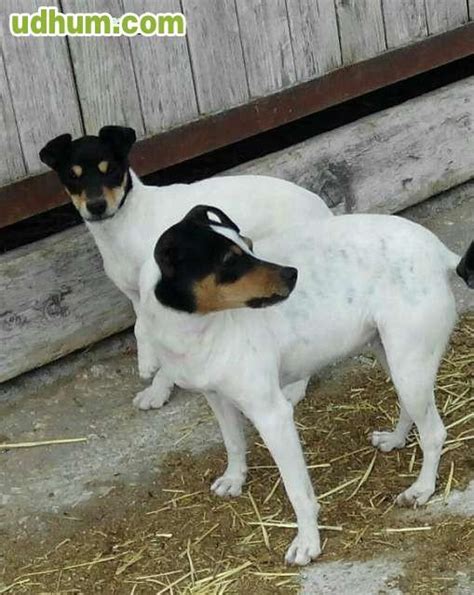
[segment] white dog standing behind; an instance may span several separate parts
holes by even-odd
[[[223,209],[241,225],[245,234],[255,239],[284,234],[286,228],[295,222],[332,217],[331,211],[320,197],[290,182],[270,177],[249,175],[212,178],[191,184],[176,184],[165,187],[145,186],[129,167],[128,156],[136,138],[133,129],[117,126],[104,126],[97,136],[86,136],[72,141],[71,135],[65,134],[50,141],[40,152],[40,159],[57,172],[64,186],[93,236],[102,256],[106,274],[131,301],[136,311],[139,300],[138,290],[140,269],[146,260],[151,256],[156,239],[171,225],[175,223],[197,204],[204,203]],[[136,395],[134,404],[141,409],[160,408],[169,398],[175,380],[158,371],[151,386]],[[151,378],[148,370],[141,368],[140,375],[145,379]]]
[[[320,553],[317,514],[318,508],[293,420],[293,408],[287,394],[300,398],[301,392],[290,388],[327,365],[372,346],[394,381],[402,413],[394,431],[372,433],[372,444],[384,452],[403,447],[413,422],[418,429],[423,456],[422,470],[415,482],[396,499],[400,505],[423,505],[434,492],[438,466],[446,431],[435,404],[433,391],[438,367],[456,319],[455,301],[448,280],[455,267],[468,284],[474,285],[474,244],[462,262],[429,231],[402,218],[378,215],[352,215],[309,221],[278,236],[255,242],[255,254],[272,262],[284,262],[298,269],[299,279],[289,300],[259,311],[248,308],[268,305],[284,299],[292,288],[285,292],[274,285],[268,290],[267,265],[252,255],[223,213],[217,226],[214,212],[205,216],[200,208],[162,235],[152,257],[142,270],[136,332],[141,366],[152,368],[160,361],[166,373],[182,387],[203,392],[218,419],[228,454],[228,469],[211,487],[219,495],[239,495],[246,476],[246,449],[241,412],[256,426],[277,464],[297,518],[298,533],[286,555],[288,563],[306,564]],[[280,275],[291,278],[286,269]]]

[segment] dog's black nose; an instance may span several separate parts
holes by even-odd
[[[90,213],[95,216],[100,216],[104,214],[107,208],[107,203],[106,201],[102,199],[97,199],[99,200],[89,201],[87,204],[87,208]]]
[[[282,267],[280,274],[283,280],[292,288],[295,286],[297,280],[298,272],[296,268],[290,267],[284,267],[283,269]]]

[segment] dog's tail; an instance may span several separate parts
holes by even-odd
[[[456,269],[457,274],[462,278],[471,289],[474,289],[474,243],[473,241],[465,254],[457,266]]]

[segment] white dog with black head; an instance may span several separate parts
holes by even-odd
[[[145,186],[129,166],[128,155],[136,139],[134,129],[118,126],[104,126],[97,136],[85,136],[73,141],[70,134],[64,134],[51,140],[40,152],[40,159],[55,171],[93,236],[102,256],[106,274],[131,301],[136,312],[139,300],[139,274],[144,262],[151,256],[157,237],[171,225],[180,219],[193,207],[202,202],[225,210],[240,223],[245,234],[255,239],[283,234],[288,226],[299,221],[333,217],[331,212],[320,197],[290,182],[271,177],[248,175],[213,178],[191,184],[176,184],[165,187]],[[168,400],[174,380],[160,371],[155,376],[152,385],[136,395],[134,404],[141,409],[159,408]],[[147,380],[152,377],[146,368],[140,367],[140,375]]]
[[[228,455],[228,467],[211,489],[220,496],[240,494],[247,473],[242,413],[255,425],[277,464],[297,518],[298,532],[286,555],[286,562],[305,565],[320,554],[316,501],[293,419],[293,405],[304,395],[300,382],[328,365],[371,346],[391,376],[398,394],[401,413],[395,430],[372,433],[372,444],[385,452],[402,447],[413,424],[418,428],[423,456],[422,470],[416,481],[397,498],[399,505],[423,505],[434,492],[438,465],[446,433],[435,404],[433,390],[438,367],[457,316],[448,277],[455,268],[468,284],[474,287],[474,243],[462,261],[425,228],[400,218],[380,215],[350,215],[307,222],[276,237],[255,242],[255,255],[241,238],[238,227],[222,211],[200,205],[162,235],[156,246],[154,255],[143,267],[140,280],[140,301],[136,326],[140,366],[152,370],[160,363],[165,371],[179,386],[204,393],[219,422]],[[288,266],[272,264],[284,260]]]

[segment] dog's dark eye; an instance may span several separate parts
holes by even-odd
[[[238,256],[235,252],[231,251],[225,253],[222,259],[222,263],[225,265],[230,265],[234,263]]]

